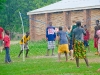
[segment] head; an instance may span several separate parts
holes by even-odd
[[[96,25],[99,25],[99,20],[96,20]]]
[[[87,30],[87,26],[85,25],[84,24],[84,29]]]
[[[68,26],[68,30],[72,29],[70,28],[72,27]]]
[[[52,22],[49,22],[49,25],[52,26]]]
[[[76,24],[76,22],[77,21],[73,20],[73,24]]]
[[[26,32],[26,33],[27,38],[30,34],[29,32]]]
[[[8,35],[11,33],[7,30],[5,30],[5,34]]]
[[[81,22],[79,21],[77,21],[76,24],[78,27],[81,27]]]
[[[60,25],[59,30],[59,31],[63,31],[61,30],[63,29]]]

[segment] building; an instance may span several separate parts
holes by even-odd
[[[90,30],[91,34],[91,38],[93,38],[94,31],[93,30],[93,29],[95,25],[95,20],[100,20],[100,0],[62,0],[60,1],[47,6],[31,11],[30,11],[26,14],[29,15],[30,27],[30,32],[31,40],[40,40],[45,38],[45,30],[49,21],[50,21],[54,24],[52,25],[56,27],[60,26],[64,26],[73,25],[73,23],[71,23],[75,20],[76,21],[81,21],[82,23],[82,25],[88,25],[88,29]]]

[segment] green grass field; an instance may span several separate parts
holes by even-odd
[[[96,51],[93,47],[93,41],[90,41],[90,48],[91,52],[88,52],[87,50],[87,55],[89,62],[89,63],[91,67],[88,68],[85,63],[83,59],[80,59],[80,68],[77,68],[76,65],[75,60],[69,60],[67,63],[65,60],[64,54],[62,54],[61,58],[61,62],[56,61],[58,60],[57,53],[57,47],[55,50],[55,56],[45,56],[46,54],[46,49],[47,49],[46,45],[46,41],[40,41],[38,42],[31,42],[29,45],[30,49],[29,53],[29,57],[24,59],[26,60],[24,62],[22,57],[22,54],[20,58],[18,58],[18,54],[20,50],[20,46],[19,44],[15,44],[11,45],[10,52],[11,58],[13,62],[12,62],[8,64],[4,63],[5,53],[5,52],[4,50],[1,54],[0,52],[0,75],[100,75],[100,72],[97,72],[97,69],[100,68],[100,57],[98,55],[94,55],[95,51]],[[51,51],[50,52],[51,54]]]

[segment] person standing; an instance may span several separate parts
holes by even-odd
[[[11,62],[10,53],[9,54],[10,46],[10,40],[9,33],[10,35],[9,31],[6,30],[5,33],[5,35],[3,39],[4,43],[4,48],[6,53],[5,56],[5,63],[7,63]]]
[[[67,55],[69,52],[68,40],[68,36],[67,36],[66,32],[63,31],[62,27],[59,27],[59,32],[57,33],[58,39],[58,46],[59,44],[58,49],[58,58],[59,60],[57,61],[60,61],[61,55],[61,53],[65,53],[66,61],[68,61],[68,55]]]
[[[86,35],[84,35],[84,45],[86,49],[87,47],[89,52],[90,52],[89,41],[89,37],[90,35],[88,29],[87,31],[87,26],[85,24],[84,29],[86,33]]]
[[[47,28],[46,29],[46,39],[48,42],[48,47],[46,56],[49,56],[49,52],[51,48],[52,50],[52,55],[54,55],[55,43],[56,38],[55,27],[52,26],[52,22],[49,22],[49,24]]]
[[[99,24],[98,29],[96,33],[98,37],[98,54],[100,57],[100,26]]]
[[[94,48],[96,48],[97,50],[95,54],[96,55],[98,55],[98,41],[98,37],[96,33],[98,29],[99,24],[99,20],[96,20],[96,26],[94,28],[95,32],[94,30]]]
[[[76,58],[76,64],[78,68],[79,66],[79,58],[84,58],[85,61],[87,66],[89,66],[87,57],[86,56],[86,49],[85,51],[83,41],[82,37],[83,39],[82,35],[84,34],[85,36],[86,33],[84,29],[82,28],[81,27],[81,22],[79,21],[76,23],[77,26],[78,27],[73,30],[73,42],[74,54],[75,60]]]
[[[67,32],[66,32],[69,38],[69,51],[70,51],[69,55],[71,56],[70,60],[74,60],[73,53],[73,49],[72,45],[73,47],[72,42],[71,32],[71,28],[72,27],[68,26]]]
[[[4,30],[1,26],[0,29],[0,49],[2,53],[2,49],[3,41],[3,34]]]
[[[26,35],[24,35],[20,42],[20,45],[21,49],[19,54],[18,57],[20,57],[20,56],[23,51],[23,46],[26,51],[26,53],[25,57],[27,57],[29,51],[28,42],[30,39],[29,33],[30,34],[29,32],[26,32]]]

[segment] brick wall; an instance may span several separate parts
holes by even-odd
[[[83,26],[83,22],[84,16],[83,11],[71,11],[71,25],[73,25],[73,21],[75,20],[76,21],[81,21]]]
[[[93,38],[94,34],[94,26],[96,26],[96,25],[95,21],[98,20],[100,20],[100,9],[92,9],[91,12],[91,21],[90,19],[91,23],[91,29],[90,30],[91,34],[91,38]]]
[[[94,30],[95,29],[93,29],[95,24],[95,20],[99,19],[100,21],[100,9],[92,9],[90,10],[86,10],[76,11],[62,12],[53,13],[45,14],[41,14],[32,16],[30,17],[34,17],[36,21],[30,21],[30,28],[31,36],[31,40],[40,40],[44,38],[45,38],[45,30],[47,26],[47,22],[48,23],[50,20],[52,22],[53,26],[58,27],[60,26],[73,25],[73,20],[77,21],[81,21],[83,26],[85,24],[87,24],[89,26],[89,30],[91,34],[92,32],[91,37],[92,38],[93,38]],[[46,23],[46,24],[42,24],[45,23]],[[36,27],[33,27],[34,26]]]

